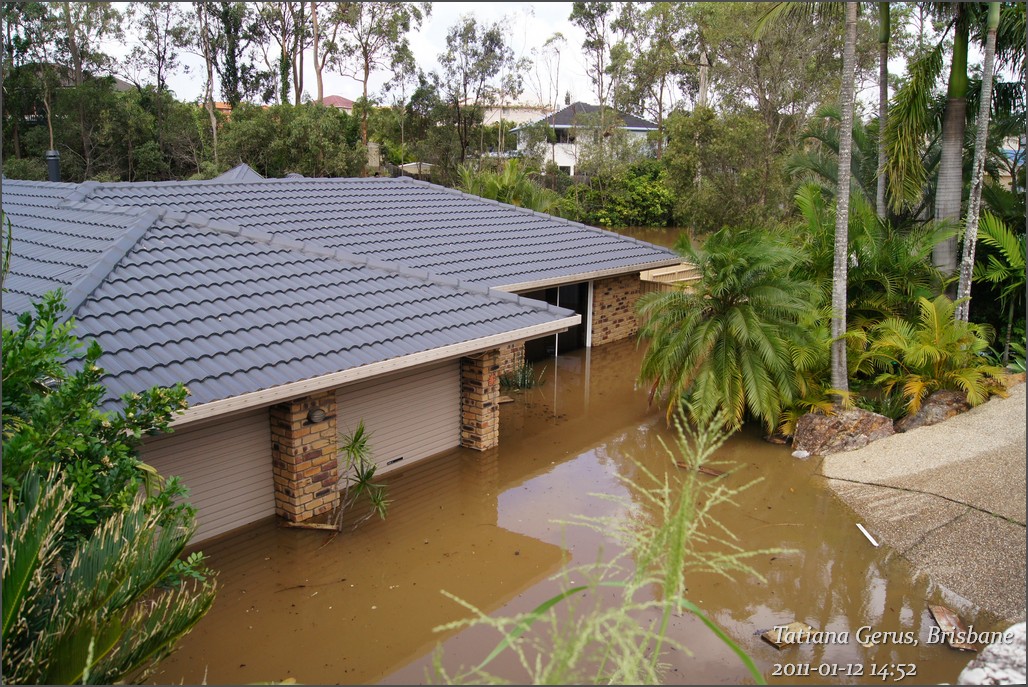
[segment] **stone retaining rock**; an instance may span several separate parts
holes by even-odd
[[[917,413],[904,417],[898,421],[895,426],[896,431],[901,432],[909,431],[918,427],[933,425],[969,410],[970,406],[964,392],[952,390],[940,390],[931,394],[922,404]]]
[[[794,449],[821,456],[857,449],[877,440],[894,434],[893,422],[890,418],[858,408],[851,408],[829,415],[808,413],[798,420],[793,442]]]
[[[973,685],[1026,685],[1026,624],[1022,622],[1009,628],[1005,634],[1010,635],[1012,642],[999,641],[990,644],[964,668],[958,679],[958,684]]]

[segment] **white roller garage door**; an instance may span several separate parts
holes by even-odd
[[[362,419],[369,434],[369,444],[380,475],[458,446],[460,439],[460,384],[459,361],[452,362],[414,372],[402,373],[341,388],[337,393],[337,425],[341,436],[351,432]]]
[[[192,541],[196,542],[274,514],[275,510],[270,431],[267,407],[257,411],[222,420],[194,429],[186,428],[146,442],[141,451],[141,460],[153,466],[164,476],[179,476],[190,492],[189,501],[197,510],[198,529]]]

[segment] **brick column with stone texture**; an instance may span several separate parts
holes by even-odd
[[[641,294],[641,284],[638,273],[594,281],[593,289],[592,326],[592,345],[597,346],[627,339],[636,335],[639,329],[639,322],[635,309],[638,300]]]
[[[329,511],[336,505],[338,496],[333,488],[338,480],[336,455],[338,446],[335,391],[326,391],[272,406],[270,414],[276,514],[294,522],[300,522]],[[308,420],[308,412],[315,407],[325,410],[325,419],[317,424]]]
[[[461,377],[461,446],[481,451],[495,447],[499,440],[499,375],[500,351],[496,349],[460,359]]]

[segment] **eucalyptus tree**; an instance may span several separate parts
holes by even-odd
[[[56,60],[69,74],[71,83],[78,90],[87,82],[87,77],[102,74],[110,74],[113,68],[113,59],[101,49],[103,41],[120,38],[123,34],[122,26],[123,15],[111,2],[62,2],[53,4],[53,9],[59,21],[54,24],[60,28],[53,38],[57,47],[53,53]],[[93,176],[94,152],[93,132],[100,123],[86,116],[86,101],[81,96],[78,100],[77,115],[81,149],[73,152],[81,155],[85,178]]]
[[[127,13],[130,25],[135,30],[137,38],[126,60],[126,67],[135,72],[142,72],[153,78],[157,92],[167,91],[167,77],[181,66],[180,51],[187,46],[189,39],[189,25],[181,3],[149,1],[132,3]]]
[[[310,8],[307,0],[285,1],[260,3],[257,16],[267,35],[271,37],[279,50],[277,65],[279,101],[284,104],[290,101],[290,83],[292,83],[293,104],[299,104],[303,93],[304,71],[304,53],[311,41],[311,33],[307,20]],[[271,59],[265,56],[271,68]]]
[[[389,2],[352,2],[335,5],[332,27],[338,31],[337,55],[334,63],[339,72],[362,83],[362,99],[367,105],[369,96],[368,86],[372,73],[404,59],[412,61],[407,34],[420,28],[425,18],[431,15],[431,3]],[[361,142],[366,145],[368,140],[368,114],[366,106],[361,112]]]
[[[674,108],[679,84],[686,71],[691,68],[686,51],[687,20],[684,5],[664,2],[625,3],[615,24],[621,26],[631,40],[632,49],[626,77],[615,94],[615,103],[620,110],[649,117],[657,124],[655,156],[660,159],[663,153],[667,113]]]
[[[446,51],[438,56],[442,74],[433,73],[433,81],[449,111],[449,116],[454,126],[459,146],[458,165],[466,162],[473,138],[471,133],[482,124],[485,106],[496,102],[500,89],[516,87],[516,82],[510,81],[496,85],[493,80],[503,73],[513,74],[516,62],[513,51],[506,41],[503,25],[499,23],[488,25],[480,24],[473,16],[465,16],[447,30]]]

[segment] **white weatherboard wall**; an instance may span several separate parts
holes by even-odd
[[[341,388],[337,393],[337,426],[341,437],[354,430],[362,419],[369,434],[369,446],[378,468],[377,476],[458,446],[460,441],[460,381],[459,360],[413,372],[396,374]]]
[[[156,468],[163,477],[179,476],[190,492],[188,500],[197,510],[198,529],[191,542],[197,542],[274,514],[275,507],[268,408],[258,410],[193,429],[186,427],[170,434],[145,441],[141,451],[141,459]]]

